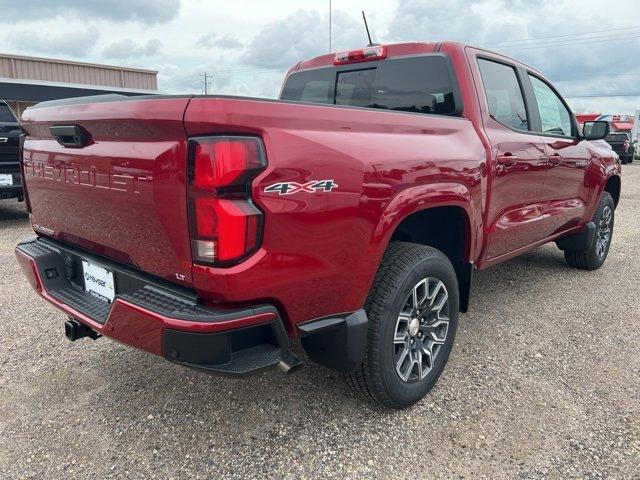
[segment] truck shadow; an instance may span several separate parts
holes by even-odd
[[[257,416],[262,420],[252,422],[250,437],[264,434],[288,418],[299,416],[311,406],[318,409],[316,414],[333,423],[355,416],[384,417],[395,413],[369,404],[351,392],[343,382],[341,375],[316,365],[307,363],[297,372],[288,375],[274,369],[258,375],[240,379],[233,379],[216,376],[169,363],[162,359],[120,345],[106,346],[106,355],[94,355],[87,362],[96,362],[91,369],[104,379],[113,398],[129,398],[128,408],[139,409],[148,413],[150,408],[177,417],[190,416],[195,404],[202,419],[210,419],[220,423],[222,418],[241,421],[236,413],[240,411],[249,418]],[[493,327],[484,321],[483,312],[494,302],[512,303],[535,286],[550,280],[576,274],[566,266],[561,252],[552,246],[540,249],[478,274],[474,282],[473,301],[470,312],[461,316],[461,325],[457,344],[468,342],[464,330],[482,335],[484,329],[488,335]],[[113,413],[121,412],[121,406],[114,404]],[[439,388],[437,384],[430,395],[437,396]],[[238,433],[237,427],[229,424],[230,429]],[[549,289],[548,294],[553,296],[553,289]]]
[[[0,227],[8,223],[14,224],[28,221],[28,213],[24,202],[18,202],[15,200],[0,200]]]
[[[275,369],[253,376],[238,379],[217,376],[180,366],[125,346],[115,344],[107,347],[108,354],[95,356],[92,370],[104,376],[115,398],[126,398],[136,391],[139,396],[134,402],[147,406],[154,403],[172,404],[174,409],[182,404],[186,406],[194,402],[205,412],[208,408],[218,413],[227,406],[247,411],[269,404],[277,404],[283,410],[305,408],[309,403],[339,405],[332,413],[367,410],[376,414],[390,413],[382,409],[363,408],[365,402],[351,392],[344,383],[340,374],[310,363],[305,358],[305,365],[295,373],[287,374]],[[474,280],[471,309],[468,314],[461,315],[461,332],[464,336],[465,323],[473,323],[475,328],[482,329],[483,311],[493,303],[498,301],[510,303],[535,287],[543,283],[564,282],[564,278],[576,275],[576,271],[566,267],[562,253],[553,246],[546,246],[477,274]],[[554,295],[554,288],[548,288],[548,295]],[[112,342],[108,338],[98,342]]]

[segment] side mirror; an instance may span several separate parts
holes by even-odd
[[[583,137],[587,140],[595,140],[604,139],[608,135],[610,130],[609,123],[605,121],[588,121],[584,123],[583,130]]]

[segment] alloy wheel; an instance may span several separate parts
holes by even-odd
[[[394,361],[396,372],[402,381],[411,383],[421,380],[426,377],[433,367],[435,360],[446,341],[449,329],[449,295],[443,281],[433,277],[428,277],[417,283],[411,290],[406,298],[397,320],[394,336]]]
[[[607,206],[603,209],[601,218],[599,223],[597,235],[597,240],[596,253],[599,258],[602,258],[605,254],[611,240],[612,226],[613,215],[610,207]]]

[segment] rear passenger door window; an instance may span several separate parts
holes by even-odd
[[[518,130],[529,130],[529,123],[523,93],[514,67],[501,63],[480,58],[478,62],[483,82],[490,115],[497,121],[508,127]]]
[[[541,133],[571,137],[572,135],[572,127],[571,114],[556,93],[544,82],[535,76],[529,75],[532,86],[539,111],[541,122]]]

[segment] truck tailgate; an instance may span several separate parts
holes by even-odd
[[[24,146],[24,173],[34,231],[67,242],[132,265],[157,276],[187,284],[191,284],[191,256],[186,199],[186,174],[187,140],[182,118],[191,97],[170,97],[154,96],[136,99],[126,98],[97,98],[67,104],[39,106],[25,110],[22,120],[26,135]],[[62,135],[64,128],[71,129],[84,137],[79,139]],[[54,134],[67,146],[60,144]]]

